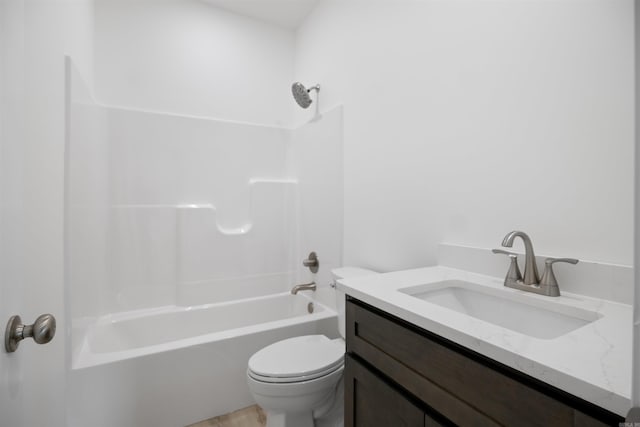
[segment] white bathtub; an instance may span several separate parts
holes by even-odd
[[[335,337],[337,330],[336,312],[315,301],[313,313],[308,313],[308,304],[312,301],[305,296],[283,293],[257,298],[191,307],[164,307],[105,316],[83,329],[81,344],[72,358],[70,377],[70,401],[80,403],[77,407],[69,408],[69,425],[73,427],[180,427],[253,404],[245,379],[248,358],[256,351],[273,342],[293,336],[320,333]]]

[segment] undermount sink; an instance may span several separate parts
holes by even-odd
[[[492,288],[460,280],[448,280],[413,287],[398,289],[398,291],[422,300],[466,315],[525,335],[540,339],[553,339],[559,337],[597,320],[599,316],[596,312],[563,305],[550,300],[544,300],[517,292]]]

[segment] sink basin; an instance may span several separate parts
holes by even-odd
[[[496,289],[460,280],[448,280],[429,284],[399,289],[398,291],[422,300],[513,331],[539,339],[553,339],[566,334],[592,322],[599,318],[598,313],[574,307],[566,306],[550,300],[543,300],[538,297],[508,290]]]

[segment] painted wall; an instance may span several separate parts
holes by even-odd
[[[293,73],[294,33],[290,30],[224,11],[201,0],[96,0],[96,24],[95,47],[96,93],[99,100],[107,104],[148,110],[193,115],[264,124],[290,124],[292,110],[289,89]]]
[[[437,244],[441,242],[495,248],[510,229],[522,229],[531,235],[538,254],[573,257],[629,265],[632,261],[633,223],[633,5],[631,0],[492,1],[459,0],[447,1],[323,1],[297,32],[295,80],[322,84],[321,103],[323,109],[344,103],[345,238],[344,263],[391,270],[435,264]],[[294,120],[302,122],[312,114],[298,109]]]
[[[19,0],[1,0],[0,5],[1,106],[0,115],[0,182],[1,190],[0,237],[0,318],[6,321],[10,315],[18,314],[29,324],[41,313],[53,313],[58,320],[58,331],[54,340],[45,346],[36,346],[31,343],[23,343],[18,352],[9,355],[3,352],[0,357],[0,411],[5,417],[2,422],[17,427],[42,425],[65,427],[65,377],[66,321],[64,299],[63,237],[65,128],[64,75],[64,54],[73,55],[87,70],[92,62],[92,29],[93,21],[92,0],[34,0],[26,2]]]

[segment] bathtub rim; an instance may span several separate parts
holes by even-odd
[[[118,322],[134,320],[152,315],[156,315],[176,313],[197,309],[208,309],[259,300],[265,300],[287,296],[293,296],[288,292],[281,293],[230,301],[187,306],[178,306],[172,305],[142,309],[125,312],[107,314],[91,321],[79,319],[79,322],[86,322],[79,330],[81,344],[72,356],[71,370],[79,370],[146,356],[148,355],[176,350],[192,346],[202,345],[212,342],[228,340],[238,336],[248,335],[281,328],[285,328],[293,325],[314,322],[335,317],[337,318],[337,312],[307,295],[301,294],[296,295],[314,304],[319,310],[309,314],[282,319],[189,337],[163,343],[119,351],[96,353],[91,351],[89,341],[91,335],[96,328]]]

